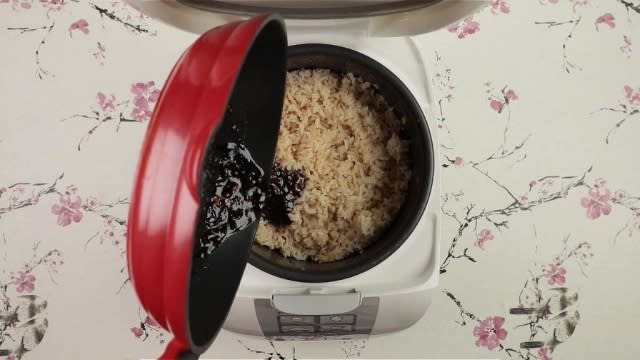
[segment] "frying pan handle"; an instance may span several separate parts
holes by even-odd
[[[199,360],[199,355],[192,353],[188,347],[174,338],[169,343],[166,348],[164,353],[157,360]]]

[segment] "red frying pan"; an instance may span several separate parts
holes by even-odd
[[[207,231],[203,221],[208,205],[207,190],[210,185],[201,174],[217,171],[207,168],[207,156],[214,148],[223,146],[241,131],[242,141],[264,173],[261,179],[269,179],[276,146],[284,93],[286,70],[286,33],[282,20],[274,16],[262,15],[243,22],[232,23],[211,30],[203,35],[185,52],[172,71],[161,93],[142,146],[130,207],[128,223],[128,269],[133,286],[143,307],[159,324],[175,336],[160,359],[195,359],[208,348],[222,326],[230,308],[243,273],[257,226],[257,220],[225,239],[208,256],[200,257],[202,245],[198,239]],[[266,189],[265,180],[259,185]]]

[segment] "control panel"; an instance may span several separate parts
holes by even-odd
[[[312,335],[332,336],[367,335],[371,333],[378,312],[379,298],[375,297],[365,297],[359,306],[347,313],[314,315],[307,314],[301,315],[281,312],[273,306],[270,299],[258,299],[254,301],[257,317],[264,336],[269,337],[285,336],[290,337],[294,336],[308,337]]]

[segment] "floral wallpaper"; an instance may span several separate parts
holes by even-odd
[[[207,354],[208,358],[416,358],[445,357],[543,360],[585,358],[633,358],[640,349],[635,337],[639,315],[635,258],[640,248],[640,169],[632,156],[639,150],[636,135],[640,129],[640,76],[636,45],[640,38],[640,0],[493,0],[485,10],[436,32],[415,38],[429,72],[440,153],[442,233],[440,287],[425,318],[406,332],[381,338],[295,343],[280,339],[248,340],[223,331]],[[170,336],[139,307],[126,274],[125,248],[128,197],[142,137],[164,81],[177,57],[196,37],[151,20],[122,1],[0,0],[0,43],[5,50],[0,58],[0,307],[0,360],[64,358],[131,359],[157,356]]]

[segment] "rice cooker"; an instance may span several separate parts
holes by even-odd
[[[272,250],[253,244],[249,259],[228,311],[222,318],[224,329],[243,335],[265,337],[277,340],[303,340],[346,339],[397,332],[408,328],[421,319],[429,307],[439,282],[440,220],[440,177],[434,109],[427,67],[411,36],[436,30],[467,16],[485,6],[488,1],[433,0],[363,1],[302,1],[128,0],[132,5],[147,15],[181,29],[200,35],[213,27],[265,13],[280,13],[286,22],[288,49],[288,68],[326,67],[345,72],[353,72],[381,86],[383,95],[394,106],[405,107],[418,120],[412,132],[420,133],[421,142],[417,148],[425,156],[412,157],[421,176],[413,176],[417,193],[408,195],[407,202],[412,203],[406,214],[400,211],[397,230],[386,234],[382,245],[373,245],[351,259],[323,264],[284,258]],[[130,221],[141,222],[130,213]],[[159,321],[173,331],[173,325]],[[138,280],[136,289],[139,295],[141,290]]]

